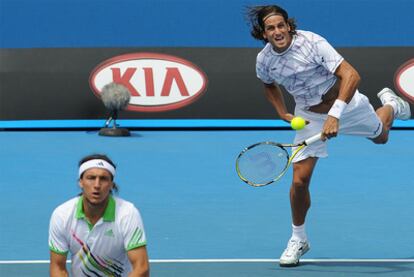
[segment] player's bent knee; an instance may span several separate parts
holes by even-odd
[[[389,134],[389,128],[388,128],[384,126],[380,135],[375,138],[370,139],[376,144],[386,144],[388,142]]]
[[[386,144],[388,141],[388,134],[381,134],[381,135],[375,138],[371,139],[375,144]]]

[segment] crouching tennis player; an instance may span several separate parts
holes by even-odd
[[[112,190],[117,191],[117,187],[114,181],[116,166],[106,155],[91,155],[82,159],[79,163],[79,185],[82,191],[80,195],[62,204],[55,209],[51,217],[49,231],[50,265],[50,277],[69,276],[66,267],[67,255],[70,251],[72,264],[71,268],[72,276],[112,276],[116,277],[149,276],[149,265],[146,247],[146,238],[143,223],[139,212],[132,203],[112,195]]]

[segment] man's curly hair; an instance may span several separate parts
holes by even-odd
[[[252,6],[246,8],[246,19],[251,26],[251,34],[254,39],[260,40],[266,43],[268,41],[263,37],[264,27],[264,19],[270,15],[273,14],[281,15],[290,27],[290,34],[296,34],[296,24],[294,19],[289,17],[287,12],[282,8],[276,5],[268,5],[266,6]]]

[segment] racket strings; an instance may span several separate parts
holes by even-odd
[[[263,144],[259,144],[249,149],[240,155],[236,165],[238,173],[241,179],[251,185],[258,186],[268,184],[278,179],[286,170],[289,160],[289,156],[286,150],[279,146],[265,143]]]

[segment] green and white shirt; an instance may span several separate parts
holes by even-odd
[[[64,203],[56,208],[51,217],[49,231],[49,247],[51,251],[59,254],[66,255],[69,251],[71,254],[72,266],[72,276],[111,276],[120,277],[127,276],[131,270],[131,266],[127,256],[127,251],[146,245],[146,238],[143,223],[138,209],[131,203],[119,198],[110,196],[109,202],[102,218],[93,226],[86,218],[83,209],[83,196],[78,196]]]

